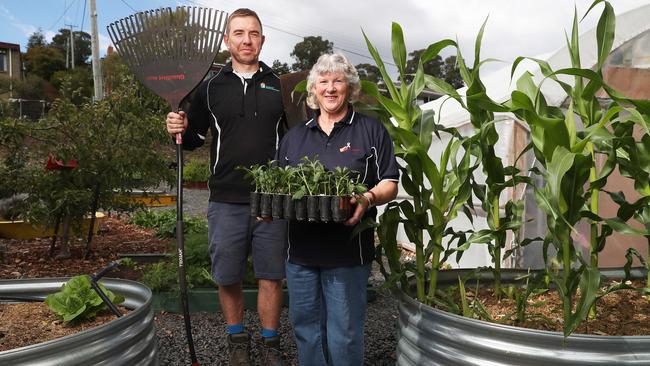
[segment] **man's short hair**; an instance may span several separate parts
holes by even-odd
[[[262,24],[260,19],[256,12],[250,9],[246,8],[239,8],[230,14],[227,21],[226,30],[226,34],[229,34],[230,28],[230,24],[231,20],[237,17],[254,17],[258,22],[260,26],[260,30],[263,35],[263,33]]]

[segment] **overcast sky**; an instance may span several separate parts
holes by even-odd
[[[458,38],[465,57],[472,60],[474,39],[483,21],[489,16],[484,38],[482,56],[510,62],[518,55],[534,56],[554,51],[565,43],[564,31],[570,32],[574,3],[581,17],[591,4],[591,0],[514,0],[463,0],[451,1],[429,0],[368,0],[364,1],[338,0],[321,1],[259,0],[240,1],[230,0],[97,0],[98,23],[102,55],[110,43],[105,25],[136,12],[166,6],[187,5],[192,6],[203,5],[230,12],[240,7],[248,7],[257,11],[262,20],[267,39],[260,58],[269,64],[276,58],[291,65],[293,61],[290,56],[293,46],[305,36],[318,35],[334,43],[334,47],[347,54],[355,64],[365,62],[372,63],[361,32],[362,28],[386,60],[390,57],[390,39],[391,21],[402,24],[408,51],[424,48],[432,43],[445,38]],[[0,42],[19,43],[24,52],[29,35],[41,28],[49,40],[61,28],[69,23],[90,33],[90,25],[86,0],[0,0]],[[648,4],[650,0],[611,0],[617,14]],[[595,26],[603,5],[598,5],[595,11],[580,24],[581,33]]]

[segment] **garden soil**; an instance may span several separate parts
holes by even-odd
[[[37,302],[30,303],[8,304],[0,304],[0,352],[28,345],[44,342],[76,333],[99,326],[116,319],[115,315],[108,310],[101,313],[91,321],[64,323],[51,311],[45,303]],[[128,313],[128,309],[118,306],[123,314]]]

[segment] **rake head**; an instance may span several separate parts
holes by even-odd
[[[167,101],[176,111],[181,101],[200,83],[209,70],[220,48],[227,19],[227,13],[209,8],[178,6],[174,12],[170,7],[140,12],[112,23],[106,28],[117,51],[132,72],[141,83]]]

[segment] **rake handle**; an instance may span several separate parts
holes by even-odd
[[[176,233],[178,257],[178,269],[181,305],[191,361],[193,366],[199,366],[197,358],[192,334],[188,298],[187,284],[185,267],[184,240],[183,201],[183,158],[182,135],[180,132],[175,135],[176,142],[177,178],[177,202]],[[174,113],[179,113],[180,108],[176,107],[178,103],[172,103]]]

